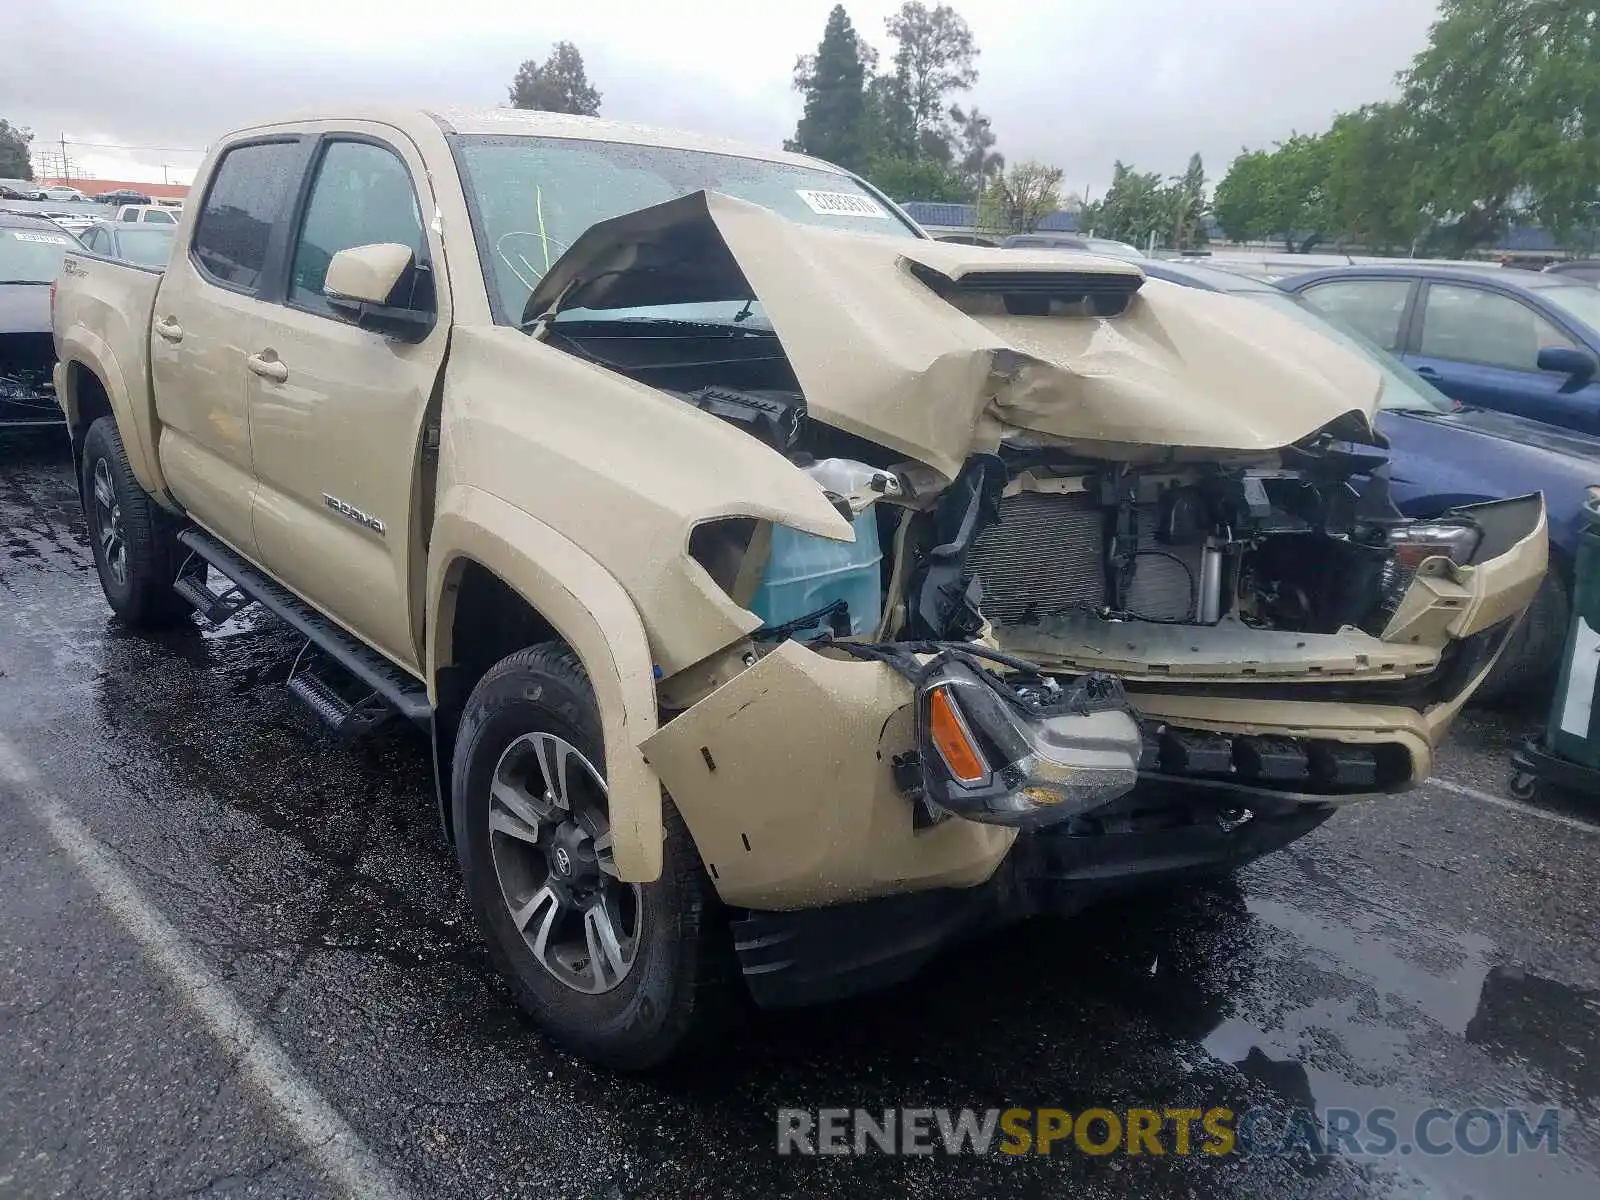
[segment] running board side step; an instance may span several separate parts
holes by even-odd
[[[425,730],[431,727],[432,710],[423,683],[362,643],[201,530],[190,528],[179,533],[179,541],[233,585],[220,595],[205,585],[204,576],[185,569],[173,586],[209,621],[215,612],[225,620],[253,600],[302,636],[327,662],[291,671],[290,691],[340,734],[359,732],[375,725],[374,700]],[[328,665],[340,667],[370,694],[366,700],[351,702],[325,677]]]

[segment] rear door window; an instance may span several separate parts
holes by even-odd
[[[298,141],[245,144],[226,151],[215,172],[196,223],[192,249],[200,270],[217,283],[249,293],[259,287],[274,229],[285,221],[291,198],[300,178],[301,153]]]
[[[1315,284],[1303,290],[1302,295],[1319,311],[1358,333],[1384,350],[1395,351],[1399,344],[1402,323],[1413,284],[1409,279],[1344,279]]]

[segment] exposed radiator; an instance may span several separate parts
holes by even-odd
[[[1094,498],[1086,493],[1059,494],[1024,492],[1002,500],[1000,522],[979,536],[968,559],[969,570],[983,581],[983,612],[996,624],[1031,623],[1064,609],[1100,608],[1105,602],[1105,573],[1103,557],[1104,518]],[[1190,572],[1198,582],[1201,547],[1164,547],[1153,539],[1154,509],[1140,511],[1140,550],[1157,552],[1139,555],[1127,605],[1129,612],[1155,620],[1185,620],[1194,617]]]

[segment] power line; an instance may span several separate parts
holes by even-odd
[[[204,155],[205,149],[107,143],[94,143],[72,139],[61,139],[62,145],[87,148],[134,151],[150,151]]]

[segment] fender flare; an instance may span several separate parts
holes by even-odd
[[[74,366],[95,376],[105,391],[133,473],[144,490],[160,502],[170,506],[164,477],[160,470],[155,448],[147,439],[147,427],[136,418],[124,373],[110,345],[79,323],[66,330],[55,377],[57,391],[69,428],[76,430],[80,420],[80,402],[74,382]]]
[[[476,488],[458,484],[443,495],[434,520],[428,567],[426,664],[430,689],[453,657],[451,641],[456,595],[462,570],[470,561],[494,573],[547,621],[581,659],[594,690],[600,714],[615,860],[621,880],[641,883],[655,881],[662,871],[664,831],[660,780],[639,747],[658,726],[653,660],[643,623],[630,597],[613,575],[577,545],[527,512]]]

